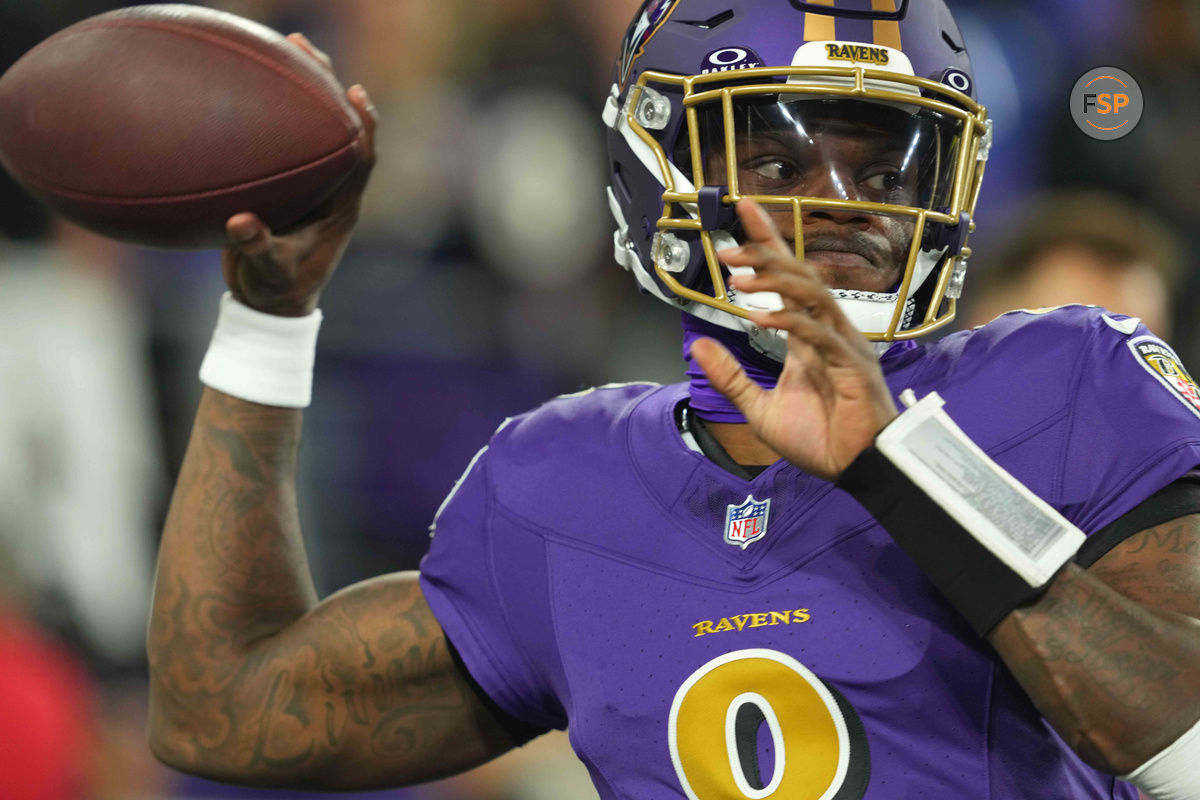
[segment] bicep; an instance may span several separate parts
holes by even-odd
[[[413,783],[456,773],[486,761],[513,747],[511,740],[487,711],[450,657],[444,635],[418,585],[416,573],[397,573],[365,581],[337,592],[279,634],[257,644],[252,654],[260,697],[243,740],[243,753],[267,766],[296,763],[310,788],[356,789]]]
[[[1200,619],[1200,514],[1189,514],[1146,529],[1127,538],[1098,560],[1088,571],[1113,589],[1149,608]]]

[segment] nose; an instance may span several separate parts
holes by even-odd
[[[848,225],[863,230],[869,229],[871,225],[870,215],[858,210],[824,209],[807,209],[802,215],[802,223],[808,224],[818,221],[828,221],[840,225]]]
[[[814,170],[801,188],[801,194],[808,197],[823,198],[856,201],[861,200],[854,180],[843,180],[836,166],[831,163],[827,169]],[[833,222],[840,225],[850,225],[866,229],[872,224],[869,215],[857,209],[842,209],[805,207],[801,220],[805,223],[819,220]]]

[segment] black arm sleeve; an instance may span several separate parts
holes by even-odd
[[[515,746],[521,746],[533,739],[549,731],[550,729],[527,723],[508,714],[493,701],[471,675],[455,646],[447,636],[445,640],[449,654],[458,671],[496,722],[510,736]]]
[[[1049,581],[1035,587],[964,527],[874,446],[868,446],[858,455],[837,480],[835,485],[848,493],[865,508],[917,565],[980,636],[984,636],[1015,608],[1034,602],[1049,587]]]
[[[1162,489],[1121,517],[1089,537],[1081,547],[1075,558],[1075,563],[1084,568],[1091,566],[1111,550],[1129,537],[1147,529],[1186,515],[1200,513],[1200,471],[1194,470]]]

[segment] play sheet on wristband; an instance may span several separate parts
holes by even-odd
[[[1011,569],[1033,587],[1044,585],[1078,550],[1085,538],[1083,533],[986,455],[943,411],[944,400],[934,391],[903,413],[877,437],[876,447],[944,510]]]

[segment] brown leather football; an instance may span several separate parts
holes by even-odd
[[[105,235],[154,247],[202,249],[224,244],[226,219],[241,211],[255,212],[275,231],[286,230],[312,211],[340,184],[361,158],[361,125],[339,82],[301,49],[271,29],[231,14],[189,5],[144,5],[96,16],[60,31],[28,52],[0,78],[0,162],[20,184],[66,218]]]

